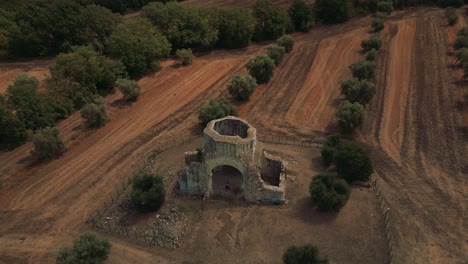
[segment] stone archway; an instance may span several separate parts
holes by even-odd
[[[211,173],[212,193],[217,196],[231,196],[238,197],[242,196],[243,190],[244,181],[244,177],[240,171],[236,168],[232,166],[228,165],[219,165],[212,169]]]

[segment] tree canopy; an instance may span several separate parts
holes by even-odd
[[[288,10],[288,13],[296,31],[308,32],[312,26],[313,24],[313,16],[312,7],[308,5],[302,0],[294,0]]]
[[[359,128],[363,125],[364,119],[364,107],[357,102],[353,103],[346,101],[341,104],[336,113],[336,117],[341,133],[350,133]]]
[[[339,211],[346,203],[349,198],[350,194],[350,189],[348,185],[345,180],[338,178],[335,174],[327,173],[323,173],[314,176],[310,184],[309,189],[312,201],[321,211]]]
[[[280,46],[276,44],[272,44],[267,46],[266,51],[267,55],[273,60],[276,66],[280,64],[286,52],[285,53],[285,48]]]
[[[354,77],[360,80],[369,80],[373,78],[375,74],[375,66],[374,62],[366,60],[362,60],[354,63],[349,66],[349,68],[352,72],[353,77]]]
[[[212,120],[222,118],[230,115],[235,116],[237,113],[236,109],[231,105],[229,101],[224,98],[221,98],[221,99],[217,101],[213,100],[210,101],[208,105],[201,107],[199,111],[199,118],[200,124],[203,128]]]
[[[235,8],[224,8],[220,10],[218,25],[218,37],[217,46],[221,48],[227,48],[227,49],[247,47],[250,43],[254,33],[255,20],[253,16],[246,9],[233,7]]]
[[[95,233],[91,232],[87,232],[82,234],[79,238],[74,241],[73,247],[70,248],[68,247],[61,248],[56,257],[56,264],[99,264],[103,263],[108,257],[111,248],[111,244],[106,239],[98,237]]]
[[[271,40],[276,39],[285,34],[286,32],[291,30],[292,25],[289,17],[287,13],[280,7],[274,4],[269,0],[257,0],[253,6],[253,14],[256,20],[255,25],[254,39],[257,41],[267,40]]]
[[[328,260],[325,258],[323,259],[318,256],[318,249],[314,246],[310,244],[306,244],[306,245],[298,247],[296,246],[292,246],[287,249],[283,256],[283,263],[286,264],[328,264]]]
[[[350,182],[357,181],[367,181],[370,177],[373,172],[373,166],[368,151],[362,147],[354,143],[346,142],[346,144],[342,144],[338,150],[335,155],[335,163],[337,171],[339,176],[343,177],[346,181]]]
[[[283,36],[278,39],[277,39],[276,43],[280,46],[285,48],[286,53],[290,53],[293,49],[294,45],[294,39],[289,35],[283,35]]]
[[[165,190],[162,176],[156,175],[145,174],[134,178],[132,185],[132,192],[130,196],[134,204],[139,210],[144,211],[157,211],[161,207],[165,200]]]
[[[117,26],[117,27],[110,37],[108,43],[108,52],[114,56],[120,58],[130,76],[135,77],[141,76],[145,71],[154,67],[156,61],[158,61],[169,56],[171,49],[171,45],[164,36],[155,29],[147,19],[140,18],[126,20]]]
[[[245,65],[248,70],[251,76],[255,78],[257,82],[257,84],[261,84],[268,83],[271,79],[272,78],[274,73],[275,65],[274,61],[269,57],[264,55],[257,55],[257,56],[249,60],[249,62]]]
[[[341,23],[347,21],[351,16],[351,8],[352,6],[350,0],[318,0],[314,3],[316,3],[316,12],[318,20],[319,20],[327,24]]]
[[[375,85],[367,80],[360,80],[356,78],[349,78],[342,82],[341,89],[341,94],[344,95],[347,100],[352,103],[357,102],[361,104],[361,105],[365,105],[372,99],[376,92]]]
[[[32,138],[34,148],[31,152],[33,159],[38,162],[47,161],[52,159],[57,158],[63,154],[66,150],[63,140],[60,135],[59,129],[56,127],[49,127],[36,131]]]
[[[253,77],[249,76],[243,76],[234,75],[231,82],[227,87],[227,89],[230,95],[241,101],[245,101],[249,99],[252,94],[256,89],[257,85],[256,81]]]

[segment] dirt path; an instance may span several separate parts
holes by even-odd
[[[462,125],[462,117],[456,109],[456,92],[452,77],[448,55],[449,48],[448,31],[441,11],[434,11],[422,17],[396,23],[390,29],[384,49],[385,53],[378,63],[378,86],[386,92],[380,91],[370,110],[371,117],[367,129],[368,141],[375,145],[374,159],[376,163],[376,167],[384,182],[384,189],[390,205],[395,232],[395,251],[397,263],[465,263],[468,258],[466,240],[467,234],[464,222],[464,213],[466,209],[466,174],[467,146],[458,128]],[[414,37],[413,48],[406,45]],[[404,47],[395,52],[393,47]],[[385,120],[392,117],[394,121]],[[403,68],[407,71],[395,70]],[[399,33],[406,37],[400,38]],[[407,49],[412,50],[409,55]]]

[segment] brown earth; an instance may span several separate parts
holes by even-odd
[[[12,82],[17,75],[23,72],[35,77],[41,82],[50,74],[49,70],[49,66],[53,63],[53,59],[36,59],[31,61],[15,62],[0,62],[0,94],[5,92],[7,88]]]
[[[84,130],[82,119],[76,113],[58,125],[69,150],[64,156],[47,164],[31,167],[29,157],[30,143],[13,151],[0,153],[0,175],[6,182],[0,192],[0,263],[50,263],[57,248],[69,243],[80,233],[88,228],[87,220],[110,196],[112,190],[131,174],[139,163],[162,141],[190,133],[198,133],[197,120],[197,109],[209,100],[226,94],[225,87],[233,74],[245,74],[244,64],[251,57],[262,50],[263,46],[254,45],[246,49],[231,51],[216,51],[196,59],[191,66],[180,68],[170,64],[140,80],[143,94],[139,101],[130,106],[122,104],[119,93],[106,97],[111,122],[99,130]],[[463,226],[465,186],[462,171],[466,157],[458,131],[460,126],[452,95],[455,89],[447,61],[448,35],[441,11],[430,9],[416,9],[395,14],[390,20],[393,28],[400,26],[398,21],[405,18],[415,19],[414,53],[411,62],[411,75],[406,106],[403,138],[400,153],[402,164],[398,163],[387,154],[388,149],[379,148],[381,138],[397,146],[394,139],[385,139],[394,132],[381,131],[381,118],[386,100],[397,101],[384,94],[389,90],[382,88],[369,108],[369,118],[364,132],[370,136],[366,138],[374,147],[374,159],[390,204],[396,242],[395,253],[400,263],[462,263],[466,258],[466,231]],[[312,81],[310,71],[329,73],[328,88],[333,83],[340,83],[350,59],[360,57],[356,52],[335,50],[336,54],[326,55],[320,60],[316,59],[325,48],[322,42],[335,43],[344,50],[350,48],[341,41],[347,36],[354,46],[365,33],[371,18],[354,19],[343,25],[318,27],[308,34],[295,34],[296,48],[277,69],[272,83],[259,87],[250,102],[238,106],[240,115],[257,127],[259,134],[272,136],[285,135],[303,139],[333,131],[333,126],[324,121],[315,126],[303,123],[311,120],[306,114],[300,115],[297,124],[285,122],[285,117],[301,91],[314,90],[304,83]],[[334,228],[348,232],[358,219],[369,219],[357,213],[355,201],[370,202],[371,196],[353,197],[339,222],[328,221],[313,223],[305,221],[282,222],[285,232],[263,234],[256,220],[266,221],[255,214],[245,217],[250,221],[245,230],[255,235],[245,241],[253,251],[229,249],[225,256],[243,255],[261,258],[266,247],[277,259],[286,245],[280,245],[278,234],[294,234],[290,242],[302,243],[312,241],[321,245],[321,250],[331,257],[337,249],[344,252],[330,258],[343,263],[345,254],[355,255],[366,247],[353,249],[355,239],[377,241],[381,234],[372,233],[366,238],[346,232],[351,240],[342,246],[336,245]],[[167,249],[151,248],[110,236],[113,246],[109,263],[164,263],[182,260],[196,254],[198,260],[203,253],[214,256],[210,248],[200,247],[197,252],[191,252],[197,242],[209,239],[205,234],[213,234],[201,228],[188,233],[192,238],[177,254]],[[243,210],[235,211],[230,205],[216,202],[202,221],[242,221]],[[387,40],[379,58],[378,87],[386,87],[390,56],[398,56],[398,51],[389,52],[393,34],[387,34]],[[246,207],[245,212],[257,210],[274,220],[278,212],[254,205]],[[298,199],[306,197],[308,178],[297,185]],[[328,101],[317,106],[326,109],[339,95],[331,91],[325,97]],[[298,208],[292,205],[283,212],[289,215]],[[336,65],[341,56],[347,61],[342,65]],[[310,113],[330,114],[307,108]],[[309,168],[311,174],[318,169],[315,164]],[[10,65],[2,63],[0,69],[10,69]],[[220,251],[231,242],[218,245]],[[357,37],[344,34],[352,31]],[[220,210],[225,207],[228,217]],[[427,43],[424,49],[420,47],[420,43]],[[315,65],[321,61],[327,66]],[[393,130],[393,120],[388,127]],[[309,231],[311,236],[302,236]],[[320,127],[326,131],[315,131]],[[407,41],[400,37],[399,42]]]
[[[367,136],[367,141],[374,146],[374,159],[377,170],[383,181],[384,192],[389,203],[395,238],[395,263],[466,263],[468,259],[467,251],[466,202],[467,145],[461,132],[463,125],[462,117],[456,106],[458,98],[456,91],[460,82],[453,78],[453,68],[450,63],[451,45],[449,38],[449,28],[441,10],[435,9],[421,16],[390,22],[378,63],[377,82],[378,92],[376,97],[369,107],[369,118],[364,132]]]

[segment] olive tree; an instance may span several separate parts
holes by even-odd
[[[275,63],[274,62],[270,57],[263,55],[258,55],[254,58],[250,59],[246,66],[251,76],[255,78],[258,84],[262,84],[267,83],[270,81],[273,76],[275,67]]]
[[[328,264],[328,260],[325,258],[320,258],[318,255],[318,248],[310,244],[306,244],[306,245],[298,247],[296,246],[292,246],[287,249],[283,256],[283,263],[286,264]]]
[[[221,99],[217,101],[213,100],[210,101],[208,105],[201,107],[199,111],[199,118],[200,124],[203,128],[212,120],[222,118],[231,115],[236,115],[237,113],[236,109],[232,106],[230,102],[224,98],[221,98]]]
[[[354,77],[360,80],[369,80],[373,78],[375,74],[375,66],[374,62],[366,60],[361,60],[350,65],[349,67],[352,72],[353,77]]]
[[[193,57],[194,57],[191,49],[180,49],[176,51],[176,55],[178,59],[184,66],[189,65],[192,63]]]
[[[102,98],[96,98],[93,102],[86,105],[80,110],[81,118],[85,119],[85,123],[88,128],[96,128],[104,126],[108,120],[106,107],[105,103]]]
[[[253,14],[256,20],[255,25],[254,40],[258,41],[275,39],[285,34],[292,25],[289,17],[287,13],[281,7],[274,4],[269,0],[257,0],[253,6]]]
[[[385,26],[385,20],[380,18],[375,18],[372,23],[372,26],[373,32],[379,32],[383,30]]]
[[[355,143],[347,142],[346,144],[342,144],[336,153],[334,158],[334,162],[336,166],[337,172],[339,176],[344,178],[347,182],[362,181],[367,181],[370,177],[373,172],[373,166],[368,151],[359,145]]]
[[[84,232],[79,238],[74,241],[73,247],[64,247],[57,253],[56,258],[56,264],[98,264],[104,263],[108,257],[111,247],[111,245],[106,238],[101,238],[93,232]]]
[[[336,113],[336,117],[341,133],[350,133],[357,129],[361,127],[364,121],[364,115],[365,117],[364,108],[361,104],[357,102],[353,103],[346,101],[340,105]]]
[[[267,46],[266,51],[267,55],[273,60],[276,66],[278,66],[281,62],[282,61],[285,54],[285,48],[275,44],[272,44]]]
[[[157,211],[161,207],[165,200],[165,190],[162,176],[156,175],[145,174],[134,178],[132,185],[132,191],[130,196],[133,203],[138,210],[145,211]]]
[[[58,157],[62,155],[66,150],[63,140],[60,135],[59,129],[56,127],[48,127],[43,129],[36,131],[32,137],[33,149],[31,153],[35,161],[40,162],[50,160]]]
[[[232,80],[230,84],[228,84],[227,89],[230,95],[241,101],[245,101],[249,99],[252,94],[256,89],[257,85],[256,81],[253,77],[249,76],[244,76],[244,77],[236,75],[234,75]]]
[[[288,13],[296,31],[308,32],[309,31],[313,24],[313,14],[312,7],[307,4],[302,0],[294,0],[288,10]]]
[[[373,49],[378,50],[379,50],[382,44],[382,39],[381,41],[380,35],[376,34],[372,34],[368,40],[363,40],[361,43],[361,47],[362,47],[364,51],[369,51]]]
[[[369,51],[365,54],[365,59],[368,61],[375,61],[376,58],[378,54],[377,50],[373,49]]]
[[[384,13],[389,14],[393,11],[393,5],[391,1],[380,1],[377,5],[377,10]]]
[[[288,53],[289,53],[293,50],[294,44],[294,39],[289,35],[285,35],[276,40],[277,45],[285,48],[285,52]]]
[[[133,80],[123,79],[118,79],[115,84],[115,85],[122,93],[124,97],[124,100],[128,102],[136,102],[141,94],[139,83]]]
[[[365,105],[372,99],[376,92],[375,85],[367,80],[360,80],[356,78],[349,78],[342,82],[341,89],[341,94],[344,95],[347,100],[352,103],[357,102],[361,104],[361,105]]]
[[[349,198],[350,194],[350,189],[346,181],[337,177],[336,174],[323,173],[313,176],[311,184],[310,182],[309,191],[311,198],[312,202],[322,211],[339,211],[346,203]]]

